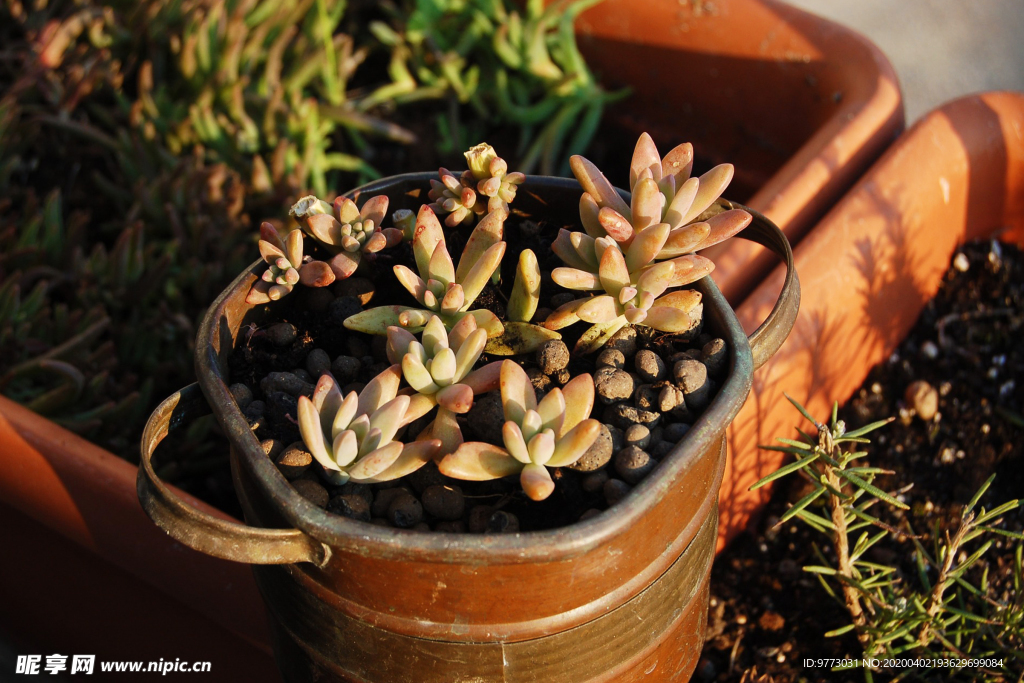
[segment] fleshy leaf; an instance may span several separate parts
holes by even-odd
[[[548,467],[561,467],[573,464],[587,451],[600,434],[601,426],[597,420],[591,419],[585,419],[578,424],[562,437],[558,439],[551,459],[546,463]]]
[[[709,234],[692,250],[696,251],[712,246],[732,237],[745,228],[752,222],[752,216],[747,211],[740,209],[732,209],[708,218]]]
[[[627,218],[622,214],[608,207],[602,207],[599,213],[599,220],[602,227],[609,237],[621,244],[627,244],[632,240],[635,231]]]
[[[320,418],[311,400],[303,395],[298,398],[297,415],[300,433],[305,444],[312,454],[321,465],[327,469],[337,470],[338,468],[327,448],[321,423]]]
[[[708,222],[699,222],[673,229],[661,251],[657,254],[656,258],[663,260],[695,251],[710,234],[711,228]]]
[[[444,457],[438,466],[441,473],[446,476],[469,481],[485,481],[504,477],[520,472],[525,466],[514,458],[504,449],[490,444],[479,442],[468,442],[463,444],[454,452]]]
[[[571,239],[572,232],[562,228],[551,246],[552,251],[569,267],[580,270],[591,270],[596,268],[584,260],[573,245]]]
[[[651,262],[663,248],[670,234],[670,226],[666,223],[657,223],[639,232],[627,249],[625,256],[625,263],[629,273],[634,273]]]
[[[364,481],[375,477],[382,473],[394,464],[402,453],[404,446],[401,442],[391,441],[364,456],[348,469],[349,477],[355,481]]]
[[[487,341],[485,349],[486,353],[498,356],[508,356],[534,352],[546,341],[560,339],[561,335],[549,329],[534,324],[522,322],[506,322],[502,334]]]
[[[337,279],[340,280],[350,277],[357,269],[361,261],[361,252],[357,251],[353,252],[348,252],[342,251],[332,257],[328,262],[329,266]]]
[[[331,214],[318,214],[310,217],[307,221],[307,226],[310,233],[316,240],[324,244],[339,247],[341,246],[341,223]]]
[[[669,306],[687,312],[693,309],[701,302],[702,296],[700,292],[695,290],[678,290],[669,293],[655,300],[653,306]]]
[[[565,416],[560,429],[556,430],[556,438],[560,438],[583,420],[589,418],[595,402],[595,388],[593,379],[590,374],[583,374],[575,377],[561,388],[566,407]]]
[[[630,174],[629,179],[631,191],[635,191],[635,187],[642,171],[649,170],[654,181],[660,181],[662,177],[662,164],[660,155],[652,138],[648,133],[643,132],[637,142],[630,164]]]
[[[544,322],[544,326],[550,330],[557,330],[562,329],[579,321],[580,319],[577,314],[578,310],[588,299],[576,299],[561,306],[550,314]]]
[[[386,350],[389,361],[393,364],[400,364],[403,357],[408,351],[411,344],[416,341],[416,337],[405,329],[398,326],[389,326],[386,331],[388,340]]]
[[[554,282],[559,285],[568,289],[585,291],[602,289],[601,281],[597,274],[573,268],[561,267],[553,269],[551,276]]]
[[[487,249],[471,267],[464,280],[460,282],[463,288],[465,297],[464,310],[468,310],[489,280],[492,274],[499,265],[506,249],[506,242],[498,242]]]
[[[584,193],[581,197],[579,210],[581,221],[587,234],[593,238],[603,237],[607,234],[601,224],[599,218],[600,207],[593,197],[588,193]]]
[[[528,497],[535,501],[545,500],[554,491],[555,485],[546,467],[531,463],[523,468],[520,478],[520,481],[524,491]]]
[[[541,273],[536,256],[532,250],[526,249],[520,253],[513,288],[506,309],[506,319],[515,322],[530,322],[539,304],[541,284]],[[506,326],[506,334],[509,332]]]
[[[471,388],[464,384],[455,384],[442,388],[436,395],[437,404],[454,413],[460,414],[464,414],[468,412],[472,406],[474,393]]]
[[[500,212],[489,212],[474,229],[467,240],[466,245],[460,257],[458,266],[456,270],[455,281],[464,282],[474,264],[482,257],[485,252],[503,239],[504,217]]]
[[[706,210],[722,194],[733,178],[734,168],[732,164],[727,163],[716,166],[700,177],[698,190],[692,205],[683,217],[682,223],[684,224],[694,219]]]
[[[455,281],[455,268],[451,257],[444,242],[439,242],[435,248],[428,265],[428,269],[429,279],[439,280],[446,288],[449,283]]]
[[[370,219],[376,227],[381,225],[387,212],[389,204],[389,198],[385,195],[378,195],[368,199],[359,212],[359,216],[364,220]]]
[[[692,143],[682,143],[666,154],[662,160],[662,169],[663,177],[674,176],[676,180],[676,187],[679,188],[689,177],[692,170],[693,159],[694,157]]]
[[[471,388],[476,396],[499,388],[500,384],[500,372],[503,361],[494,361],[469,373],[461,382]]]
[[[359,395],[359,406],[358,413],[368,415],[396,397],[402,375],[400,365],[394,364],[380,373],[368,382]]]
[[[436,438],[405,444],[398,458],[386,469],[373,477],[362,480],[362,483],[376,483],[395,480],[414,472],[433,459],[440,448],[440,442]]]
[[[623,215],[629,213],[629,208],[609,181],[593,163],[579,155],[575,155],[570,158],[570,167],[586,193],[590,194],[601,206],[611,208]]]
[[[648,311],[643,323],[652,328],[663,332],[672,333],[686,332],[693,327],[694,321],[688,312],[670,306],[652,306]]]
[[[542,420],[542,429],[551,429],[557,437],[564,420],[567,407],[565,399],[561,389],[554,387],[538,403],[537,411]]]
[[[602,255],[599,272],[599,279],[604,290],[613,297],[617,297],[622,288],[631,284],[630,272],[627,267],[624,255],[618,248],[607,248]]]
[[[300,283],[305,286],[310,287],[324,287],[330,285],[336,280],[336,276],[328,264],[322,261],[315,260],[304,264],[299,269]]]
[[[427,277],[429,261],[438,243],[444,242],[444,235],[440,224],[433,210],[427,205],[422,205],[417,215],[413,244],[413,250],[417,269],[422,277]]]
[[[574,348],[574,354],[586,354],[595,351],[601,347],[620,329],[625,326],[628,322],[625,317],[621,317],[612,322],[595,324],[586,331],[577,342]]]
[[[583,305],[579,307],[577,314],[581,320],[592,323],[607,323],[613,321],[621,315],[620,306],[612,296],[606,295],[601,295],[585,301]]]
[[[344,326],[348,329],[370,334],[385,335],[389,326],[401,326],[399,318],[402,312],[417,310],[404,306],[391,305],[372,308],[350,316],[343,321]]]
[[[501,365],[500,386],[504,415],[505,419],[521,424],[528,410],[536,410],[537,404],[535,393],[532,385],[525,371],[516,363],[510,360],[504,360]]]
[[[650,178],[645,178],[637,182],[631,198],[631,221],[634,231],[639,232],[648,227],[662,222],[662,217],[665,199],[656,181]]]
[[[714,269],[714,263],[708,259],[699,255],[691,254],[672,259],[663,263],[675,263],[675,270],[668,287],[680,287],[694,282],[711,273]]]

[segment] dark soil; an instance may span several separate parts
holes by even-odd
[[[964,505],[993,472],[998,476],[980,504],[988,509],[1024,493],[1024,275],[1024,255],[1014,246],[992,242],[967,244],[956,257],[937,296],[927,306],[908,337],[888,361],[877,366],[839,414],[850,429],[894,415],[898,420],[874,433],[867,461],[895,472],[876,481],[887,492],[913,486],[902,494],[909,512],[890,511],[883,519],[898,527],[909,523],[917,534],[954,528]],[[827,545],[826,538],[797,522],[774,528],[781,514],[805,493],[801,477],[789,477],[777,486],[766,513],[755,533],[739,539],[715,561],[707,642],[694,681],[753,681],[766,674],[775,682],[864,680],[862,671],[835,672],[802,666],[804,658],[859,657],[858,641],[852,634],[826,639],[822,634],[850,623],[844,608],[827,595],[817,579],[801,570],[802,565],[817,564],[811,544]],[[996,536],[995,544],[969,575],[976,582],[987,569],[991,595],[1003,601],[1014,594],[1012,571],[1015,542]],[[939,390],[939,416],[926,423],[903,400],[908,385],[922,379]],[[908,560],[912,543],[892,541],[876,549],[874,561],[900,566],[903,580],[914,586],[914,571],[900,563]],[[966,669],[955,675],[949,668],[918,672],[919,680],[1017,680],[1024,674],[1016,663],[1012,677],[1001,678]],[[1024,526],[1024,512],[1019,510],[1004,517],[1004,528],[1019,532]],[[898,672],[890,670],[877,674],[875,680],[888,680]],[[801,419],[794,409],[793,425],[798,426]]]

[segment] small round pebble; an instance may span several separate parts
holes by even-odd
[[[355,380],[363,366],[359,359],[345,355],[341,355],[336,358],[331,365],[331,371],[341,387]]]
[[[299,368],[294,368],[291,372],[297,377],[301,380],[308,383],[313,383],[313,379],[311,375],[305,369]]]
[[[297,407],[298,403],[296,397],[288,393],[280,391],[276,391],[268,397],[267,402],[266,417],[273,423],[284,425],[290,424],[289,417],[294,419],[297,413]]]
[[[634,362],[635,368],[642,381],[648,383],[653,383],[662,380],[666,375],[666,365],[659,355],[648,349],[637,351]]]
[[[703,346],[701,353],[701,359],[706,365],[709,375],[715,377],[719,377],[723,375],[726,369],[728,356],[726,344],[724,340],[716,337]]]
[[[309,468],[312,463],[313,458],[310,452],[306,448],[303,442],[297,441],[284,448],[276,460],[276,464],[282,475],[289,480],[294,479],[300,476]]]
[[[498,510],[488,517],[485,533],[496,533],[500,534],[507,533],[515,533],[519,531],[520,527],[518,518],[513,514],[502,510]]]
[[[260,445],[265,454],[273,461],[281,452],[284,448],[284,443],[277,439],[269,438],[261,441]]]
[[[309,479],[297,479],[291,482],[291,483],[296,492],[316,506],[321,508],[325,508],[329,501],[329,495],[326,489],[320,484]]]
[[[422,494],[429,488],[439,485],[443,485],[445,481],[444,477],[433,462],[429,462],[425,466],[421,467],[408,475],[402,480],[406,483],[409,484],[416,493]]]
[[[648,427],[638,424],[629,426],[625,431],[624,438],[626,446],[634,446],[641,449],[646,448],[651,442],[651,431]]]
[[[684,393],[677,387],[671,384],[667,384],[661,388],[658,396],[657,407],[662,412],[670,412],[681,406],[685,406]]]
[[[447,521],[453,521],[461,519],[465,510],[465,499],[460,487],[455,486],[435,485],[427,488],[421,493],[422,504],[427,513],[440,520]]]
[[[347,355],[360,359],[368,356],[372,356],[370,345],[359,335],[348,335],[346,342]]]
[[[628,494],[632,487],[624,481],[619,479],[610,479],[603,485],[603,494],[608,505],[614,505],[620,501]]]
[[[291,345],[297,337],[297,329],[292,323],[281,322],[269,326],[266,330],[266,335],[272,344],[279,347],[283,347]]]
[[[567,369],[563,369],[556,372],[553,376],[555,381],[558,385],[563,386],[569,382],[572,378],[571,373]]]
[[[626,326],[614,334],[605,345],[605,348],[616,349],[622,352],[626,358],[630,358],[636,353],[637,347],[637,334],[636,329],[631,326]]]
[[[619,403],[606,408],[603,414],[604,419],[613,425],[626,430],[631,424],[643,424],[650,428],[656,425],[661,418],[661,414],[656,412],[640,409],[625,403]]]
[[[659,403],[660,390],[649,384],[643,384],[636,388],[634,402],[637,408],[644,410],[653,411],[659,410],[660,401]]]
[[[357,297],[349,296],[344,296],[336,299],[329,305],[327,313],[328,318],[333,325],[341,326],[346,319],[362,311],[362,305]]]
[[[554,311],[550,308],[542,307],[536,310],[532,318],[532,321],[537,324],[539,324],[546,320],[551,314]]]
[[[598,436],[593,443],[576,462],[570,465],[571,469],[582,472],[593,472],[602,468],[610,461],[613,453],[613,441],[611,432],[607,425],[601,424]]]
[[[536,355],[537,362],[542,372],[547,375],[555,373],[567,367],[570,357],[569,351],[565,343],[559,339],[544,342],[537,350]]]
[[[371,508],[372,517],[386,517],[391,503],[395,498],[404,493],[408,495],[409,491],[401,487],[393,487],[391,488],[381,489],[376,492],[374,498]]]
[[[366,278],[360,277],[350,277],[334,283],[331,288],[335,296],[339,297],[354,297],[363,305],[369,304],[375,292],[375,287],[372,281]]]
[[[535,367],[527,368],[527,375],[536,391],[548,391],[552,385],[552,379],[540,369]]]
[[[675,422],[666,425],[663,430],[663,439],[671,443],[678,443],[686,434],[690,430],[690,425],[685,423]]]
[[[603,374],[596,380],[596,392],[601,401],[605,404],[613,404],[629,399],[633,394],[635,386],[632,376],[623,370],[615,370],[614,372]]]
[[[364,498],[368,506],[373,504],[374,495],[370,485],[352,481],[349,481],[331,492],[334,495],[352,495]]]
[[[243,410],[243,414],[250,423],[256,422],[265,415],[266,405],[264,401],[260,400],[254,400]]]
[[[420,501],[408,491],[403,490],[400,494],[396,495],[389,504],[386,517],[391,523],[400,528],[412,528],[424,520],[424,510]]]
[[[503,443],[502,430],[505,421],[500,396],[495,392],[491,392],[475,400],[471,409],[467,414],[467,424],[469,429],[479,440],[492,443]]]
[[[653,443],[648,449],[651,456],[659,460],[665,457],[675,448],[676,443],[661,440]]]
[[[484,505],[477,505],[470,510],[467,523],[468,530],[472,533],[482,533],[487,529],[489,517],[495,512],[492,507]]]
[[[614,461],[615,472],[628,484],[637,484],[657,465],[657,461],[651,458],[647,452],[635,446],[628,446],[616,454]]]
[[[311,378],[317,379],[323,374],[330,371],[332,364],[328,353],[322,349],[317,348],[310,351],[307,356],[305,366]]]
[[[687,406],[691,409],[697,411],[703,410],[707,405],[710,399],[710,387],[708,380],[707,368],[702,362],[695,360],[681,360],[674,365],[674,379],[683,392]]]
[[[308,382],[304,381],[291,372],[270,372],[260,383],[260,387],[265,395],[269,395],[275,392],[282,392],[295,397],[302,395],[308,395],[312,393],[314,386]]]
[[[338,495],[331,498],[327,506],[328,511],[342,516],[360,521],[368,522],[371,521],[370,505],[364,497],[354,494]]]
[[[932,420],[938,411],[939,401],[938,391],[929,383],[923,380],[918,380],[908,386],[904,396],[907,405],[914,409],[918,417],[927,422]]]
[[[596,363],[598,367],[611,367],[617,369],[624,369],[626,360],[622,351],[618,349],[604,348],[598,356]]]
[[[584,491],[592,494],[602,492],[605,484],[610,478],[605,468],[588,474],[584,476],[581,482],[581,486]]]
[[[244,411],[248,405],[252,402],[253,398],[252,390],[246,385],[242,383],[237,383],[230,385],[229,390],[240,410]]]

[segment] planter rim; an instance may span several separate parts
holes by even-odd
[[[709,276],[697,282],[705,303],[704,314],[714,320],[731,350],[729,373],[711,404],[693,424],[686,436],[661,462],[658,467],[613,508],[614,514],[605,514],[561,528],[504,535],[486,535],[415,532],[372,525],[329,513],[300,496],[266,455],[230,393],[218,361],[216,345],[230,298],[253,283],[263,268],[262,259],[241,274],[217,298],[204,317],[197,336],[196,368],[199,385],[210,404],[218,407],[217,418],[262,489],[289,523],[333,549],[387,558],[446,563],[469,562],[514,564],[545,559],[559,559],[582,554],[628,531],[656,497],[667,494],[671,483],[705,450],[714,443],[716,431],[721,432],[738,413],[750,389],[754,365],[749,342],[733,311]],[[404,174],[375,181],[345,193],[349,197],[389,190],[402,183],[418,183],[425,189],[434,172]],[[583,191],[575,180],[542,176],[528,176],[519,191],[535,194],[546,189]]]

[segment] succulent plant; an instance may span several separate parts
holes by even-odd
[[[500,390],[505,420],[502,430],[504,448],[484,442],[466,442],[439,462],[440,471],[447,476],[467,480],[487,480],[518,474],[524,490],[532,500],[543,500],[551,494],[555,486],[548,468],[567,466],[577,461],[595,441],[600,432],[600,422],[588,418],[593,407],[595,393],[593,379],[589,374],[579,375],[561,389],[553,388],[538,403],[534,389],[525,371],[512,360],[504,360],[500,370]]]
[[[330,285],[335,279],[335,275],[326,263],[314,260],[310,257],[303,254],[303,238],[301,230],[291,230],[284,241],[272,224],[265,222],[261,224],[259,246],[261,255],[268,265],[261,277],[252,287],[246,299],[248,303],[258,304],[279,299],[290,293],[295,285],[301,282],[304,286],[319,287]]]
[[[424,204],[417,215],[413,251],[419,275],[406,266],[396,264],[394,271],[396,278],[420,304],[421,308],[393,305],[373,308],[347,318],[344,323],[346,328],[372,334],[386,334],[389,326],[398,326],[413,332],[421,330],[434,315],[438,316],[445,328],[452,330],[459,321],[470,315],[491,337],[502,334],[503,327],[496,315],[487,309],[469,310],[472,305],[500,264],[507,244],[502,240],[504,215],[497,212],[489,213],[471,232],[456,269],[446,245],[443,230],[433,210]]]
[[[732,164],[720,164],[698,178],[690,177],[693,161],[693,149],[690,143],[679,144],[662,159],[650,135],[643,133],[638,140],[630,165],[630,205],[626,203],[607,179],[592,162],[578,155],[571,158],[570,167],[585,191],[580,201],[580,217],[587,234],[593,238],[608,236],[626,247],[642,229],[661,223],[669,225],[669,237],[655,258],[661,260],[675,258],[716,244],[734,235],[750,223],[751,217],[746,211],[735,209],[718,213],[704,221],[693,223],[718,199],[733,177],[734,171]],[[585,251],[587,242],[576,239],[571,243],[560,234],[557,249],[560,255],[570,256],[570,251]]]
[[[541,274],[536,256],[532,250],[524,249],[519,256],[513,288],[506,307],[506,317],[502,334],[489,340],[485,350],[489,354],[503,356],[533,352],[547,341],[562,338],[558,333],[530,322],[538,308],[540,298]]]
[[[518,172],[508,173],[508,165],[488,143],[480,143],[464,153],[469,167],[459,178],[443,167],[439,171],[440,180],[431,180],[431,189],[427,196],[435,202],[429,206],[438,214],[448,213],[444,223],[450,227],[470,222],[486,213],[499,211],[507,215],[509,210],[508,204],[513,201],[518,187],[525,179],[525,174]],[[488,197],[486,203],[478,199],[478,194]]]
[[[423,433],[440,440],[440,454],[453,452],[463,441],[461,430],[454,415],[467,413],[472,406],[475,394],[494,389],[499,363],[493,363],[475,371],[473,367],[483,352],[487,339],[486,331],[478,327],[473,316],[465,316],[448,332],[438,316],[432,316],[423,329],[420,342],[412,334],[401,327],[393,326],[388,328],[387,354],[392,363],[400,364],[406,380],[421,399],[438,404],[438,416]]]
[[[297,408],[299,429],[303,440],[332,483],[340,485],[350,480],[365,483],[388,481],[411,473],[433,458],[442,444],[438,439],[425,439],[404,443],[394,440],[400,429],[427,412],[433,407],[433,402],[416,396],[397,395],[402,374],[399,365],[393,365],[375,377],[357,394],[354,390],[343,397],[336,380],[330,373],[322,374],[310,398],[300,395]]]
[[[337,279],[344,279],[352,275],[361,264],[364,256],[378,252],[386,247],[393,247],[404,239],[402,229],[381,227],[389,202],[386,196],[380,195],[368,199],[360,210],[352,199],[345,197],[338,197],[332,206],[314,196],[308,196],[301,199],[292,207],[290,213],[311,236],[335,253],[328,263]]]

